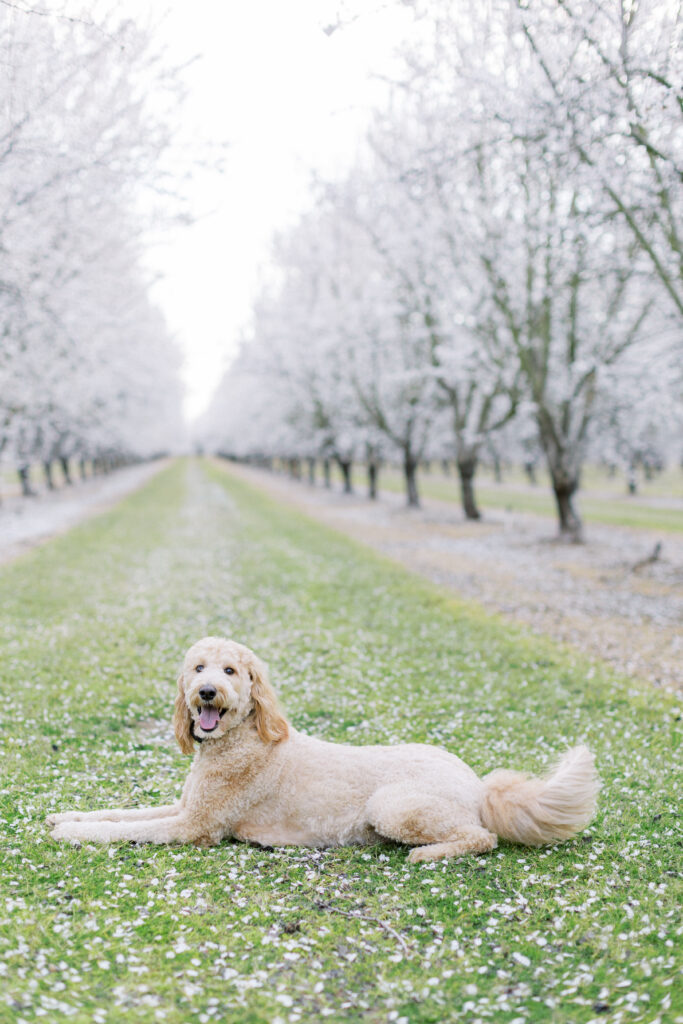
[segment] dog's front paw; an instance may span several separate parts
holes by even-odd
[[[77,820],[59,821],[52,829],[50,834],[53,839],[78,844],[84,842],[107,842],[109,837],[106,831],[100,826]]]
[[[121,826],[110,822],[98,822],[69,820],[60,822],[53,827],[51,834],[52,838],[75,843],[88,842],[101,843],[107,843],[118,840],[131,838],[127,835],[120,835]]]
[[[50,813],[46,818],[46,823],[50,826],[54,826],[63,822],[70,821],[76,821],[81,820],[82,812],[71,811],[71,812]]]
[[[50,834],[53,839],[75,843],[80,842],[82,837],[76,834],[73,824],[68,821],[59,821],[52,829]]]

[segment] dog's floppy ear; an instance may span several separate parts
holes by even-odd
[[[288,724],[279,706],[277,697],[268,679],[267,669],[261,660],[250,652],[249,665],[249,674],[252,681],[251,696],[254,703],[256,726],[259,737],[264,743],[271,742],[277,742],[288,737]]]
[[[192,721],[189,709],[185,700],[184,689],[183,685],[184,673],[181,671],[177,681],[178,685],[178,692],[176,698],[173,719],[173,725],[176,739],[183,754],[192,754],[194,751],[193,739],[191,733],[191,727]]]

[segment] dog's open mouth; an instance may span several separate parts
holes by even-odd
[[[199,725],[204,732],[211,732],[215,730],[227,709],[219,709],[211,705],[205,705],[201,707],[198,722]]]

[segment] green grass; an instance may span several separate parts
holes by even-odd
[[[0,499],[11,496],[15,496],[21,494],[21,488],[17,470],[8,466],[0,466]],[[46,481],[42,465],[38,463],[32,463],[29,468],[29,478],[32,488],[39,492],[46,490]],[[56,489],[60,489],[65,486],[65,478],[60,462],[54,461],[52,465],[53,482]],[[80,472],[77,460],[72,458],[69,462],[69,468],[72,481],[75,483],[80,481]],[[88,477],[92,476],[92,462],[86,461],[86,472]]]
[[[584,489],[578,493],[577,504],[580,513],[586,524],[595,523],[678,532],[683,531],[683,510],[678,507],[668,507],[658,503],[667,499],[680,500],[680,471],[668,471],[663,483],[657,478],[652,484],[642,485],[640,494],[632,498],[625,493],[625,487],[591,467],[584,481]],[[502,509],[556,518],[556,507],[550,486],[545,474],[539,473],[537,485],[531,486],[519,471],[506,472],[502,483],[495,483],[489,473],[483,468],[475,478],[475,494],[478,505],[483,513],[488,509]],[[422,471],[419,475],[419,492],[424,497],[460,504],[459,482],[455,476],[444,476],[438,468],[429,473]],[[398,470],[388,467],[381,471],[379,478],[379,492],[404,493],[403,477]],[[359,467],[355,475],[355,487],[361,494],[365,485],[363,469]],[[597,496],[604,491],[606,496]]]
[[[659,498],[683,498],[683,469],[679,466],[671,464],[648,480],[639,469],[636,474],[638,496],[644,499]],[[628,498],[626,477],[621,469],[611,475],[605,466],[589,462],[584,464],[581,474],[581,489],[586,492],[597,492],[618,498]],[[503,469],[503,481],[505,485],[529,487],[528,477],[522,467],[517,465],[505,465]],[[536,466],[537,488],[542,489],[550,489],[551,484],[550,475],[542,463]],[[494,478],[492,468],[483,464],[478,467],[477,475],[483,484],[494,484]],[[433,470],[435,473],[439,467],[435,462]]]
[[[295,1021],[504,1022],[675,1021],[683,1011],[676,986],[680,843],[675,828],[680,710],[675,699],[613,676],[598,666],[464,605],[349,540],[269,501],[216,464],[176,463],[118,506],[0,571],[0,677],[5,709],[0,751],[3,842],[0,852],[0,1021],[118,1022]],[[604,785],[600,814],[591,829],[572,843],[539,851],[503,845],[490,856],[411,867],[399,845],[331,850],[263,850],[227,841],[215,849],[57,845],[50,840],[42,820],[49,810],[165,802],[179,791],[190,763],[174,747],[169,725],[177,668],[186,644],[207,633],[230,635],[254,647],[270,664],[272,677],[296,726],[331,740],[358,743],[422,740],[447,746],[481,772],[504,765],[540,770],[565,746],[583,739],[596,750]]]

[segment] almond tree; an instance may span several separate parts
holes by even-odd
[[[391,112],[377,118],[369,140],[379,162],[369,191],[377,197],[357,219],[363,223],[389,274],[393,275],[406,296],[410,296],[412,331],[422,339],[423,359],[436,385],[435,405],[447,409],[461,491],[463,509],[468,520],[481,518],[475,499],[473,483],[482,447],[514,416],[519,398],[519,376],[506,339],[486,310],[486,281],[480,267],[472,264],[462,233],[461,196],[445,187],[443,162],[451,159],[448,140],[443,139],[439,105],[420,92],[419,83],[413,83],[407,103],[392,103]]]
[[[384,439],[384,447],[399,457],[403,469],[407,504],[415,508],[420,502],[417,480],[417,468],[428,447],[437,410],[435,384],[429,358],[430,340],[423,329],[415,295],[406,276],[388,263],[384,253],[374,242],[381,210],[374,197],[377,190],[378,180],[354,174],[338,187],[328,187],[325,200],[327,229],[334,242],[335,261],[327,267],[329,287],[335,298],[338,344],[346,359],[347,370],[366,429],[375,436]],[[377,446],[369,445],[371,466]]]
[[[428,392],[435,387],[410,320],[410,307],[386,277],[367,239],[329,197],[281,239],[277,247],[278,282],[269,295],[262,296],[255,309],[252,334],[239,363],[246,367],[290,429],[286,435],[294,456],[336,459],[344,478],[344,490],[350,493],[352,460],[361,458],[367,463],[369,496],[376,497],[378,465],[383,457],[399,455],[404,471],[408,505],[419,504],[416,477],[417,466],[426,449],[434,407]],[[275,454],[273,429],[261,442],[270,454]],[[224,431],[230,451],[240,442],[234,432],[230,438],[225,419]],[[230,371],[221,391],[233,388],[234,376]]]
[[[647,349],[631,348],[603,377],[598,396],[598,408],[590,439],[591,451],[596,460],[613,467],[621,467],[627,479],[629,494],[637,491],[638,470],[642,470],[647,478],[670,461],[679,464],[683,453],[683,367],[674,334],[661,315],[651,343]]]
[[[237,361],[226,374],[199,433],[230,455],[260,459],[276,457],[287,461],[296,474],[302,459],[336,461],[342,473],[346,493],[352,492],[352,463],[364,449],[364,424],[348,374],[348,361],[340,344],[339,304],[329,279],[330,241],[317,214],[310,214],[293,229],[279,237],[274,245],[275,278],[263,290],[254,306],[253,321]],[[246,412],[245,405],[254,402],[265,414],[258,418]],[[250,381],[246,397],[243,382]]]
[[[463,279],[474,275],[479,283],[479,319],[488,325],[499,349],[513,357],[532,406],[553,484],[561,535],[579,538],[582,526],[574,503],[601,374],[631,346],[642,341],[656,298],[646,254],[624,220],[615,218],[591,166],[568,140],[558,108],[560,102],[524,32],[516,29],[515,15],[507,5],[494,3],[480,13],[473,9],[465,23],[444,4],[428,5],[435,31],[411,51],[408,62],[410,96],[421,95],[439,132],[429,143],[433,179],[458,239]]]
[[[445,0],[411,0],[416,28],[404,57],[404,74],[370,132],[370,150],[345,180],[329,187],[308,217],[288,236],[267,319],[257,315],[254,346],[266,392],[278,396],[271,365],[287,383],[289,400],[271,403],[286,418],[288,442],[303,452],[345,439],[358,451],[380,435],[404,463],[409,503],[418,501],[414,465],[424,451],[443,451],[444,411],[449,410],[467,515],[477,516],[471,482],[481,446],[521,408],[525,417],[515,443],[534,445],[527,428],[532,417],[552,480],[561,536],[578,540],[582,526],[575,503],[583,461],[604,415],[606,390],[625,379],[625,359],[652,351],[652,334],[661,330],[661,296],[675,312],[678,193],[674,193],[673,94],[661,60],[661,33],[651,54],[644,34],[633,33],[633,10],[620,7],[622,72],[614,79],[614,53],[603,51],[590,34],[557,32],[570,7],[558,0],[451,4]],[[582,26],[602,16],[592,0],[570,0]],[[652,115],[651,98],[659,88],[667,93],[661,131]]]
[[[683,99],[680,86],[683,73],[683,21],[678,3],[637,3],[632,0],[613,0],[609,4],[591,0],[515,0],[519,23],[554,101],[552,107],[554,120],[578,158],[591,172],[591,182],[605,195],[605,212],[622,219],[640,249],[645,253],[654,272],[680,321],[683,316],[683,157],[680,134],[683,128]]]
[[[140,266],[140,241],[151,215],[142,213],[141,190],[156,188],[165,180],[161,159],[171,140],[165,111],[178,96],[177,79],[168,69],[156,68],[149,35],[113,17],[95,24],[41,14],[30,15],[4,4],[0,8],[0,40],[7,59],[2,68],[4,102],[0,111],[0,244],[6,257],[0,275],[0,449],[18,468],[26,487],[28,462],[43,460],[50,483],[52,459],[59,458],[68,474],[70,456],[106,460],[143,456],[177,443],[179,424],[178,362],[161,316],[149,306],[147,279]]]

